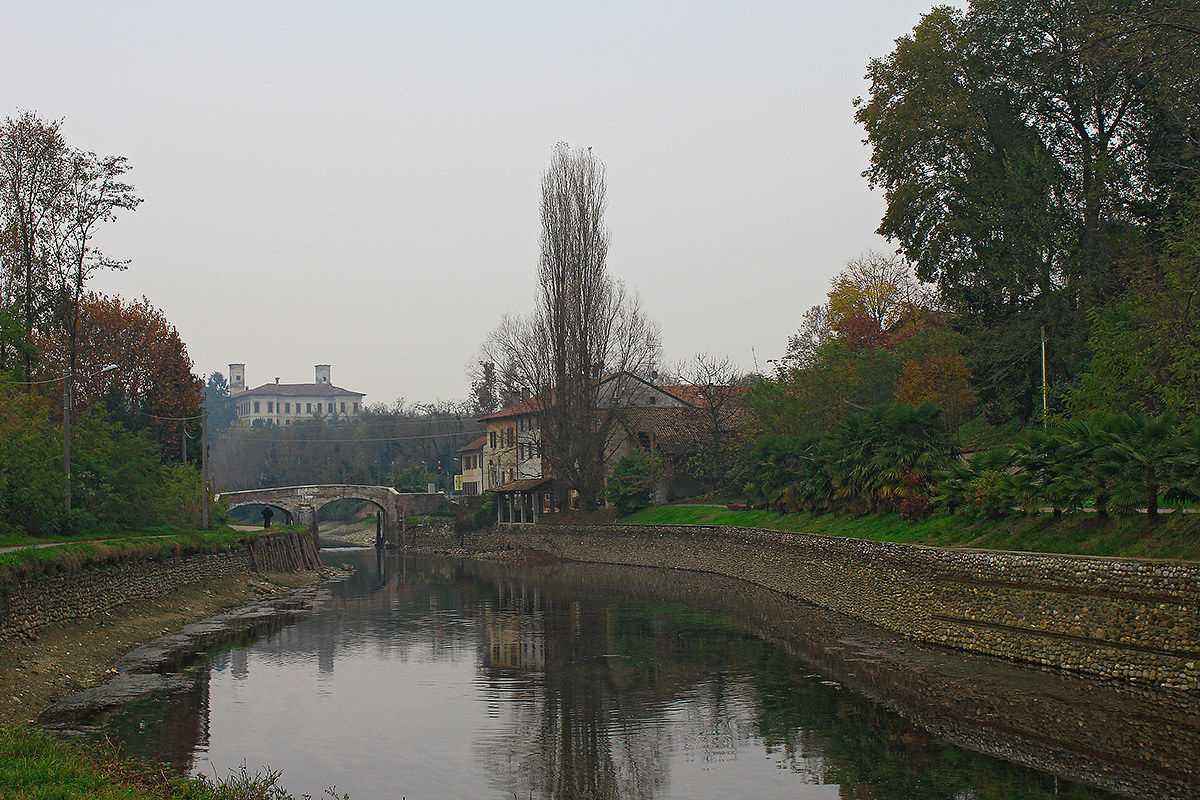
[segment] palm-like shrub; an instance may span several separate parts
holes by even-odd
[[[1116,457],[1124,462],[1122,474],[1128,485],[1141,482],[1148,517],[1152,523],[1158,520],[1160,495],[1165,486],[1169,489],[1173,487],[1171,466],[1183,449],[1183,439],[1174,434],[1172,414],[1152,418],[1140,411],[1132,411],[1114,419],[1113,430],[1115,436],[1114,451]]]
[[[1055,515],[1094,507],[1101,517],[1131,513],[1144,503],[1153,522],[1158,519],[1160,501],[1182,503],[1200,496],[1200,430],[1181,435],[1174,430],[1172,417],[1151,417],[1139,412],[1061,423],[1047,430],[1031,429],[1014,445],[981,452],[960,460],[936,409],[893,403],[849,416],[822,437],[764,437],[753,445],[745,469],[747,498],[754,506],[789,512],[866,514],[896,511],[911,519],[926,515],[934,505],[954,513],[963,508],[982,517],[999,518],[1019,509],[1038,514],[1049,506]]]
[[[829,512],[862,514],[901,509],[907,502],[911,514],[921,514],[930,501],[933,473],[950,459],[953,450],[937,409],[930,406],[914,408],[896,402],[849,416],[822,437],[762,437],[751,449],[744,471],[747,498],[751,504],[783,512],[803,511],[816,514]]]
[[[978,516],[993,519],[1009,515],[1014,505],[1013,488],[1009,477],[1013,456],[1012,452],[1003,447],[974,454],[964,467],[966,475],[962,486],[964,505]]]

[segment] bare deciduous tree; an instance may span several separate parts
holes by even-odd
[[[811,365],[814,361],[817,347],[834,337],[828,304],[814,305],[803,315],[800,329],[788,338],[787,349],[782,359],[775,363],[779,369],[796,368],[803,368]]]
[[[689,440],[687,444],[692,455],[687,463],[688,471],[710,490],[719,488],[728,482],[736,454],[737,443],[747,417],[744,401],[747,387],[742,385],[742,373],[727,356],[718,356],[700,352],[678,368],[680,381],[688,390],[690,407],[683,410],[684,429]]]
[[[628,376],[649,374],[655,365],[659,346],[659,329],[644,313],[637,297],[609,275],[605,266],[610,237],[603,218],[606,204],[604,165],[589,151],[575,151],[560,143],[542,177],[541,224],[538,309],[530,316],[506,316],[483,347],[489,358],[526,390],[539,421],[543,454],[559,480],[560,493],[571,487],[579,493],[582,509],[593,510],[597,505],[615,420],[632,393],[645,387]]]

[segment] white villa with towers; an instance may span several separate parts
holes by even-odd
[[[334,386],[331,382],[331,365],[315,365],[315,382],[310,384],[280,384],[278,376],[275,381],[250,389],[246,389],[245,364],[229,364],[229,383],[230,397],[236,402],[236,423],[247,426],[292,425],[295,421],[316,416],[331,419],[357,414],[362,409],[364,394]]]

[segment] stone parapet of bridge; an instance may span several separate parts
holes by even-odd
[[[407,517],[435,513],[445,508],[447,499],[444,493],[402,493],[389,486],[339,485],[303,485],[294,486],[221,492],[215,499],[226,504],[229,510],[252,505],[263,505],[278,509],[285,513],[287,522],[307,525],[316,537],[316,512],[329,503],[349,499],[363,500],[381,510],[384,536],[388,542],[398,544],[401,524]]]

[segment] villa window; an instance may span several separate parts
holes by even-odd
[[[267,413],[274,413],[273,402],[268,402],[267,405]]]
[[[344,413],[346,410],[345,403],[341,403],[340,406],[340,411]]]
[[[260,409],[260,403],[256,401],[255,403],[254,401],[254,413],[259,413]]]

